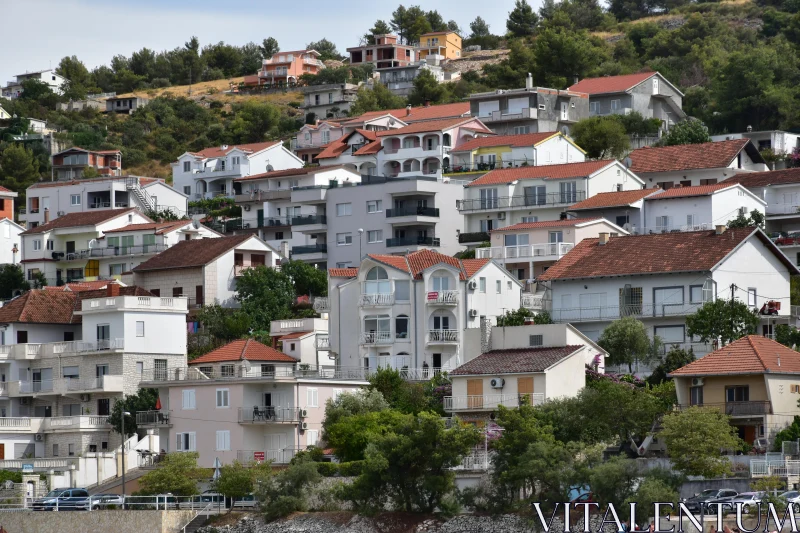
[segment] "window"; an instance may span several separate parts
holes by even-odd
[[[79,366],[64,366],[62,369],[62,376],[65,378],[73,378],[71,379],[79,378]]]
[[[748,306],[752,307],[756,307],[757,305],[757,292],[756,288],[748,288],[747,291],[747,302]]]
[[[52,452],[54,457],[58,457],[59,455],[59,445],[57,444],[53,444],[52,447]]]
[[[643,291],[642,287],[634,287],[627,286],[619,289],[619,294],[620,316],[627,316],[638,315],[642,313]]]
[[[230,451],[230,430],[224,430],[222,431],[216,431],[216,451]]]
[[[517,135],[528,134],[530,133],[530,126],[515,126],[513,129],[513,134]]]
[[[183,172],[190,172],[191,170],[191,163],[190,161],[186,161],[184,162],[183,163]]]
[[[49,252],[50,251],[54,250],[54,241],[52,240],[47,240],[46,243],[46,248]]]
[[[367,201],[367,212],[370,213],[374,213],[381,212],[382,210],[382,200],[375,200],[371,201]]]
[[[684,303],[683,287],[668,287],[664,288],[656,288],[653,290],[654,312],[654,316],[667,316],[672,315],[681,310]]]
[[[66,404],[62,405],[62,416],[77,416],[81,415],[81,406],[78,402],[78,404]]]
[[[195,390],[191,389],[186,390],[182,390],[182,410],[192,410],[196,409],[195,396]]]
[[[498,190],[495,188],[491,189],[480,189],[480,193],[481,209],[498,209]]]
[[[502,290],[502,284],[501,280],[496,280],[496,292],[497,294],[501,294]]]
[[[595,115],[599,113],[599,102],[590,102],[590,114]]]
[[[307,430],[306,434],[307,436],[307,446],[316,446],[316,445],[318,441],[318,430]]]
[[[154,359],[154,380],[159,381],[165,381],[167,378],[167,360],[163,359]]]
[[[70,201],[72,206],[76,206],[81,205],[81,195],[79,194],[72,194],[70,197]]]
[[[216,389],[216,408],[229,408],[229,389]]]
[[[672,344],[681,343],[685,342],[685,326],[681,325],[676,326],[658,326],[654,328],[654,334],[660,338],[664,344],[668,346]]]
[[[410,286],[408,280],[397,280],[394,282],[395,288],[395,301],[410,301]]]
[[[136,336],[139,337],[144,337],[145,335],[145,328],[144,321],[137,321],[136,324]]]
[[[330,131],[328,130],[322,130],[321,133],[321,140],[322,144],[328,144],[330,141]]]
[[[749,401],[749,386],[733,386],[729,387],[726,387],[725,391],[726,393],[726,402],[745,402]]]
[[[561,203],[575,203],[577,196],[577,186],[576,182],[563,182],[559,184],[560,186],[560,199]]]
[[[529,187],[524,187],[524,195],[525,205],[545,205],[547,197],[546,192],[546,186],[533,186]]]
[[[183,295],[183,291],[182,287],[173,287],[172,290],[172,296],[175,297],[180,297]]]
[[[667,216],[656,216],[656,232],[664,232],[669,231],[671,226],[670,221],[671,217]]]
[[[450,278],[446,275],[441,275],[432,277],[433,287],[433,291],[444,291],[449,290],[449,284]]]
[[[534,347],[544,346],[543,345],[543,335],[539,334],[540,335],[529,335],[529,346]]]
[[[220,370],[221,368],[221,376],[224,377],[234,377],[235,373],[235,365],[231,364],[224,364],[226,365],[221,365]]]
[[[122,275],[122,274],[125,270],[125,266],[124,262],[119,264],[110,264],[109,267],[109,275],[113,276],[116,275]]]
[[[189,432],[187,433],[177,433],[177,444],[176,451],[189,451],[191,452],[196,451],[196,432]]]
[[[367,243],[377,243],[383,241],[382,230],[368,230],[367,233]]]
[[[110,415],[110,399],[106,398],[101,398],[103,399],[98,399],[97,404],[97,414],[100,416],[106,416]]]
[[[352,216],[352,203],[341,203],[336,205],[337,217],[346,216]]]
[[[136,361],[136,373],[139,375],[143,375],[144,369],[144,364],[142,361],[138,361],[137,363]]]
[[[409,339],[409,317],[406,315],[399,315],[395,320],[395,335],[397,339]]]
[[[703,405],[703,386],[694,386],[690,388],[690,405]]]
[[[97,341],[106,341],[110,340],[110,324],[99,324],[96,329],[97,335]]]
[[[479,292],[484,293],[486,292],[486,278],[484,277],[480,277],[479,280]]]
[[[73,443],[69,443],[68,446],[68,456],[74,456],[75,454],[75,444]]]
[[[710,292],[704,293],[704,289],[703,285],[693,285],[689,287],[690,297],[690,303],[704,303],[709,295],[710,297]]]
[[[33,240],[33,250],[36,251],[40,251],[42,248],[42,242],[40,239],[37,239]]]
[[[337,233],[337,246],[352,245],[352,233]]]
[[[616,100],[611,100],[611,108],[612,112],[621,109],[621,100],[619,99],[614,99]]]
[[[307,388],[307,400],[306,407],[318,407],[318,388]]]
[[[538,216],[524,216],[522,217],[521,218],[521,222],[524,223],[531,223],[538,222]]]

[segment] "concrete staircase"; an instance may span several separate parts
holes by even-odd
[[[195,533],[199,529],[204,526],[207,521],[208,517],[206,515],[198,514],[186,525],[182,531],[182,533]]]

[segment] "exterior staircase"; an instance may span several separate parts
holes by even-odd
[[[140,185],[138,177],[129,177],[126,182],[126,187],[136,200],[137,203],[141,210],[145,212],[152,211],[157,211],[157,204],[154,198],[147,193]]]
[[[194,533],[198,530],[204,526],[207,521],[208,517],[202,514],[198,514],[187,524],[186,524],[182,530],[182,533]]]

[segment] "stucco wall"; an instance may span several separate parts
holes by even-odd
[[[3,513],[0,517],[3,526],[7,531],[15,533],[38,533],[45,531],[79,532],[86,531],[113,531],[117,533],[176,533],[194,517],[195,511],[185,510],[163,511],[117,511],[76,512],[72,513],[35,513],[31,512]]]

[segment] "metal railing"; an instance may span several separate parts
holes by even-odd
[[[427,304],[432,305],[457,305],[459,298],[459,291],[453,290],[444,290],[442,291],[431,291],[427,293]]]
[[[440,239],[433,237],[408,237],[406,238],[390,238],[386,240],[386,247],[412,246],[440,246]]]
[[[237,450],[237,460],[242,463],[251,463],[269,461],[278,464],[288,464],[302,448],[292,447],[287,447],[282,449],[262,450]]]
[[[451,372],[455,368],[447,367],[429,367],[415,368],[401,367],[398,371],[403,378],[409,381],[426,381],[442,374]]]
[[[439,217],[439,208],[425,207],[417,206],[419,207],[409,207],[397,209],[386,209],[386,217],[388,218],[408,216],[416,216]]]
[[[359,299],[359,306],[365,307],[376,306],[390,306],[394,304],[394,292],[390,293],[384,293],[362,294]]]
[[[148,411],[140,411],[136,413],[136,422],[138,426],[167,426],[170,424],[169,417],[170,417],[169,412],[165,412],[154,410]]]
[[[365,345],[388,344],[393,344],[394,339],[390,331],[373,331],[371,332],[362,332],[359,337],[359,343]]]
[[[561,242],[557,243],[548,243],[480,248],[476,248],[476,258],[504,259],[522,259],[526,260],[538,258],[546,258],[548,259],[559,258],[566,254],[574,247],[574,243],[568,243]]]
[[[91,258],[100,257],[126,256],[152,254],[159,253],[164,251],[170,246],[163,244],[149,244],[147,245],[121,246],[112,246],[101,248],[85,249],[73,252],[57,251],[53,251],[51,255],[52,259],[59,261],[70,261],[83,260]]]
[[[291,226],[312,225],[324,225],[327,223],[327,219],[326,215],[308,215],[304,216],[291,217]]]
[[[313,303],[313,309],[317,312],[330,312],[330,299],[327,297],[316,297]]]
[[[459,330],[442,329],[438,330],[434,329],[435,330],[428,330],[427,335],[427,343],[455,343],[459,342]]]
[[[767,459],[751,459],[750,464],[750,473],[751,477],[766,477],[775,476],[779,477],[800,476],[800,460],[785,460],[778,462],[773,462]]]
[[[330,337],[326,334],[317,334],[315,344],[316,349],[321,350],[330,350]]]
[[[521,307],[532,310],[546,310],[548,302],[544,298],[544,294],[540,294],[522,293],[521,296]]]
[[[619,306],[554,309],[550,312],[554,322],[570,322],[614,320],[625,317],[659,317],[682,316],[695,313],[704,303],[660,304],[651,304],[625,305]]]
[[[255,406],[251,408],[242,407],[238,408],[238,423],[296,423],[301,419],[304,410],[296,407]]]
[[[526,404],[533,405],[541,405],[544,401],[544,393],[524,393],[522,394],[492,394],[476,395],[454,396],[445,396],[444,401],[444,407],[445,411],[495,409],[502,405],[511,408]]]
[[[541,207],[559,205],[571,205],[585,199],[585,191],[575,191],[568,193],[562,193],[558,192],[541,194],[519,195],[503,197],[476,199],[466,199],[458,202],[457,207],[460,211],[495,210],[518,207]]]
[[[800,214],[800,205],[796,205],[788,203],[784,203],[780,204],[771,204],[766,207],[766,216],[775,215]]]
[[[294,246],[290,250],[290,255],[298,255],[320,253],[327,253],[327,244],[316,244],[312,245]]]
[[[487,242],[490,241],[490,236],[488,232],[474,232],[470,233],[459,233],[459,244]]]
[[[735,402],[706,403],[695,405],[682,404],[678,406],[681,410],[696,406],[717,409],[730,416],[740,416],[763,415],[772,414],[772,407],[770,401],[739,401]]]

